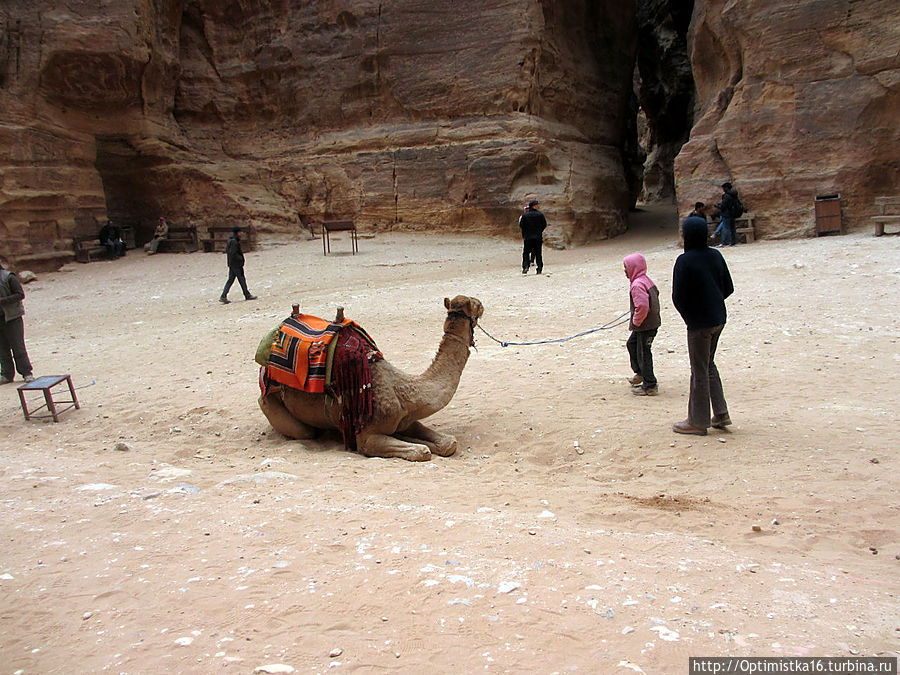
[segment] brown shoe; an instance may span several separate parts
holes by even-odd
[[[686,420],[677,422],[673,425],[673,431],[677,433],[684,434],[696,435],[700,436],[707,435],[707,430],[703,428],[693,426]]]
[[[727,426],[732,424],[729,414],[727,412],[721,415],[714,415],[711,419],[711,426],[718,429],[723,429]]]
[[[638,386],[642,384],[643,382],[643,378],[640,374],[636,374],[631,378],[629,379],[629,383],[633,386]]]
[[[658,395],[658,387],[656,386],[651,387],[637,386],[632,389],[632,394],[639,396],[654,396]]]

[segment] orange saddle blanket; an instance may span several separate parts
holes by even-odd
[[[371,351],[377,351],[376,345],[360,326],[348,318],[337,324],[311,315],[302,314],[284,319],[274,338],[265,371],[266,378],[297,390],[313,393],[323,393],[330,382],[334,350],[337,344],[335,337],[343,330],[349,328],[363,338],[371,347]]]

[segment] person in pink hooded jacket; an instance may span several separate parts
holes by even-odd
[[[647,275],[647,262],[641,253],[633,253],[623,259],[624,271],[630,282],[630,303],[631,317],[628,328],[632,331],[626,345],[629,352],[631,367],[635,375],[629,380],[633,386],[632,393],[636,395],[658,395],[658,384],[653,369],[651,346],[661,322],[660,316],[659,291],[654,283]]]

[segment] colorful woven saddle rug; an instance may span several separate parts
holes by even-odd
[[[381,358],[375,343],[363,328],[348,318],[338,324],[311,315],[301,314],[283,320],[272,338],[265,370],[265,379],[302,391],[313,393],[323,393],[332,382],[333,364],[336,349],[340,341],[353,352],[362,352],[364,356],[373,351]],[[334,340],[340,334],[344,334],[344,340]]]
[[[263,366],[260,370],[260,386],[264,396],[279,385],[311,393],[328,393],[340,401],[339,427],[346,447],[351,450],[357,450],[356,435],[371,421],[374,411],[371,362],[384,359],[374,341],[359,325],[348,319],[336,324],[313,316],[301,314],[285,320],[264,339],[257,352],[257,359]]]

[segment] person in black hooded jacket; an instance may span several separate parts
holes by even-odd
[[[543,233],[547,226],[546,217],[536,208],[539,202],[532,199],[519,219],[519,224],[523,239],[523,252],[522,273],[526,274],[532,263],[536,265],[536,273],[541,275],[543,266],[542,253],[542,243]]]
[[[222,304],[230,304],[227,296],[235,280],[239,282],[245,298],[245,300],[254,300],[258,297],[251,294],[247,286],[244,271],[244,263],[245,261],[240,242],[242,229],[239,225],[232,228],[232,235],[228,240],[226,246],[226,258],[229,271],[229,275],[219,300]]]
[[[733,284],[726,262],[720,252],[707,246],[708,232],[706,219],[690,216],[682,224],[684,251],[677,259],[673,271],[672,301],[687,326],[687,339],[691,370],[690,392],[687,419],[672,425],[676,433],[707,435],[707,427],[723,428],[731,423],[720,377],[714,361],[718,340],[727,318],[725,299],[733,293]],[[713,415],[709,416],[711,402]]]

